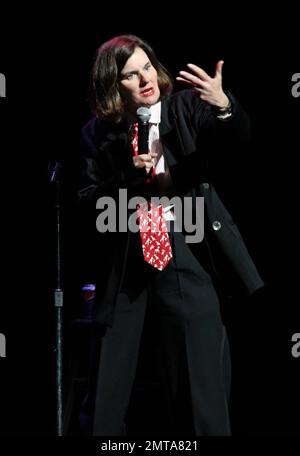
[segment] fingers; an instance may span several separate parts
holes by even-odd
[[[181,83],[183,83],[189,86],[194,87],[195,87],[195,84],[188,80],[182,77],[178,77],[180,76],[176,77],[176,80]]]
[[[217,62],[216,66],[215,77],[222,77],[222,69],[224,62],[225,61],[221,60]]]
[[[148,154],[144,154],[138,155],[133,157],[133,163],[136,168],[145,168],[147,173],[147,175],[152,168],[154,164],[154,160],[157,155],[157,153],[150,153]]]
[[[186,71],[180,71],[179,76],[175,78],[179,82],[191,87],[195,88],[202,94],[207,94],[209,90],[212,79],[209,76],[205,71],[196,65],[192,64],[187,64],[188,69],[192,72]]]
[[[176,78],[178,80],[182,82],[186,82],[190,85],[198,87],[205,89],[207,89],[209,85],[209,82],[202,79],[188,72],[184,71],[181,71],[179,72],[180,76]]]
[[[145,167],[147,175],[148,174],[149,174],[153,167],[153,166],[152,162],[151,164],[148,165],[148,163]]]
[[[192,72],[186,71],[180,71],[178,77],[176,77],[176,80],[187,85],[197,87],[204,90],[208,90],[210,85],[214,78],[222,79],[222,69],[224,62],[223,60],[219,60],[216,65],[215,74],[213,79],[201,68],[196,65],[192,64],[187,64],[188,69]]]
[[[186,71],[180,71],[179,76],[175,78],[178,82],[183,83],[191,87],[198,92],[201,99],[214,106],[223,107],[228,104],[228,99],[223,90],[222,85],[222,69],[224,62],[223,60],[219,60],[216,64],[215,73],[214,77],[210,77],[203,69],[193,64],[187,64],[188,70]]]
[[[197,77],[204,81],[208,81],[211,79],[209,75],[201,68],[198,66],[194,64],[190,64],[191,63],[187,64],[187,66]]]

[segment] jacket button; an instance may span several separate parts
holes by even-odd
[[[216,231],[220,230],[221,226],[221,223],[218,221],[214,221],[212,225],[213,229]]]
[[[202,184],[203,188],[208,189],[210,187],[209,183],[204,183]]]

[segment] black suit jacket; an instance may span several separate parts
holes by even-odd
[[[170,170],[175,188],[175,194],[181,196],[191,196],[195,208],[196,196],[203,196],[205,204],[205,217],[204,240],[209,250],[213,269],[232,294],[240,282],[247,292],[251,293],[263,286],[263,282],[249,254],[238,228],[217,194],[213,184],[213,177],[217,168],[224,166],[224,157],[229,157],[233,148],[240,147],[249,139],[249,120],[239,103],[228,93],[233,105],[233,115],[227,122],[218,119],[214,108],[200,99],[194,90],[184,90],[162,100],[160,135],[164,151],[164,155]],[[78,197],[87,225],[90,219],[89,242],[89,279],[95,282],[97,287],[94,311],[95,321],[102,324],[111,325],[116,297],[126,266],[126,259],[130,232],[113,232],[99,233],[96,229],[96,218],[100,211],[96,209],[96,201],[102,196],[110,196],[118,203],[120,189],[127,189],[128,198],[137,195],[151,196],[156,194],[156,187],[142,184],[132,186],[128,177],[132,164],[132,154],[128,138],[128,126],[125,122],[115,125],[94,118],[82,128],[79,168],[80,173]]]

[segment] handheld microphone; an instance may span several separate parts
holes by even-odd
[[[147,154],[149,151],[148,140],[149,136],[149,132],[148,125],[151,115],[150,108],[144,107],[139,107],[136,112],[138,120],[138,154]]]

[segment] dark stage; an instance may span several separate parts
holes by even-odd
[[[55,436],[55,335],[53,293],[55,286],[55,190],[49,182],[48,164],[62,160],[62,264],[64,299],[64,386],[65,434],[73,436],[80,435],[76,415],[85,386],[88,335],[89,327],[78,324],[82,309],[79,286],[83,258],[78,251],[78,227],[72,190],[72,156],[78,147],[80,129],[89,118],[88,93],[89,74],[95,50],[102,42],[119,33],[135,33],[151,43],[158,56],[174,77],[191,61],[212,74],[217,60],[224,59],[223,85],[236,96],[250,116],[252,127],[252,143],[235,156],[234,165],[218,175],[217,186],[239,226],[266,285],[264,290],[251,298],[241,296],[231,300],[222,310],[230,342],[232,361],[232,389],[230,406],[233,436],[280,435],[299,434],[300,385],[300,349],[292,351],[294,334],[300,335],[298,258],[299,254],[298,217],[298,167],[300,96],[294,96],[292,76],[300,72],[299,48],[292,13],[275,12],[272,21],[252,11],[235,11],[234,19],[229,13],[211,24],[212,16],[197,16],[193,10],[174,12],[174,19],[165,27],[166,18],[159,13],[151,26],[113,23],[114,13],[108,9],[98,16],[92,11],[76,12],[77,16],[49,12],[18,24],[12,13],[7,13],[9,27],[1,31],[0,73],[6,76],[7,95],[0,97],[2,170],[2,303],[0,311],[0,333],[7,346],[0,359],[0,434],[4,436]],[[157,377],[157,366],[149,319],[146,329],[141,360],[128,416],[128,435],[144,438],[163,436],[166,416],[163,391]]]

